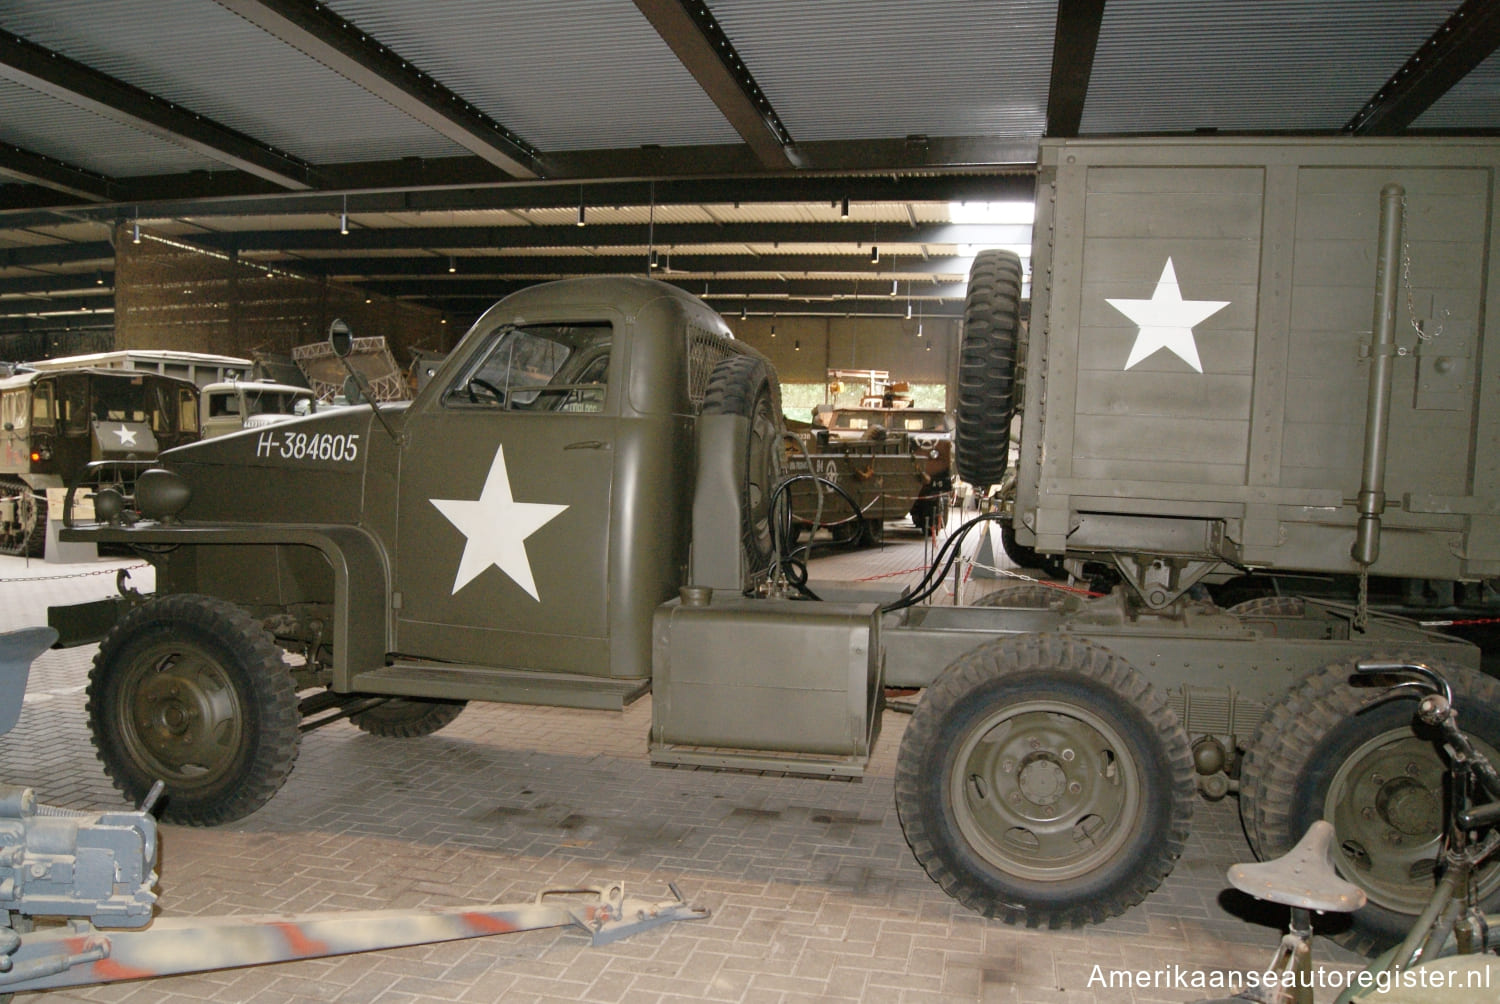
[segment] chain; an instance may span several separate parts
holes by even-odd
[[[1368,570],[1363,570],[1360,575],[1356,611],[1353,626],[1356,630],[1362,633],[1367,631],[1369,619],[1368,594]]]
[[[1405,290],[1408,319],[1419,340],[1428,341],[1441,335],[1445,326],[1440,324],[1435,332],[1429,334],[1424,330],[1422,322],[1418,319],[1414,302],[1414,291],[1411,276],[1411,248],[1407,225],[1407,203],[1404,194],[1402,200],[1401,228],[1402,284]],[[1445,308],[1444,315],[1449,312]]]
[[[11,578],[0,578],[0,584],[52,581],[102,575],[114,575],[120,572],[151,567],[146,563],[140,563],[135,565],[58,575]]]

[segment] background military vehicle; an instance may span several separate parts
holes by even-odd
[[[248,428],[257,428],[316,411],[317,397],[309,388],[276,383],[266,380],[235,380],[204,386],[200,393],[200,423],[202,438],[210,438]]]
[[[188,380],[138,370],[58,367],[0,378],[0,526],[0,554],[41,556],[45,546],[49,490],[57,492],[87,476],[90,469],[106,480],[126,483],[162,450],[198,439],[198,388]]]
[[[904,594],[826,588],[787,561],[772,504],[785,496],[776,376],[696,298],[648,279],[582,279],[547,284],[509,296],[480,319],[411,404],[355,407],[175,450],[126,497],[99,497],[99,523],[63,532],[66,539],[136,544],[157,568],[157,593],[52,611],[67,644],[103,639],[89,682],[89,718],[104,767],[129,795],[165,777],[167,819],[208,824],[244,815],[271,798],[293,765],[302,726],[342,714],[376,734],[415,737],[442,727],[470,699],[615,708],[651,689],[653,762],[858,777],[877,733],[884,685],[925,688],[897,754],[896,805],[913,853],[944,890],[979,912],[1034,924],[1080,924],[1112,916],[1146,896],[1170,870],[1188,834],[1197,788],[1222,796],[1238,781],[1251,840],[1266,853],[1322,813],[1338,826],[1345,872],[1371,894],[1356,930],[1374,942],[1412,913],[1437,865],[1441,761],[1400,703],[1354,717],[1341,680],[1353,660],[1400,651],[1444,661],[1473,702],[1472,735],[1500,746],[1500,684],[1479,675],[1473,646],[1355,606],[1281,600],[1228,611],[1189,594],[1213,566],[1275,552],[1260,519],[1276,520],[1294,542],[1342,536],[1341,547],[1421,538],[1471,546],[1439,567],[1481,575],[1491,522],[1483,495],[1463,503],[1446,480],[1390,515],[1379,538],[1376,478],[1359,478],[1336,496],[1300,468],[1278,483],[1258,437],[1304,405],[1291,380],[1313,367],[1294,352],[1304,319],[1348,318],[1348,330],[1315,340],[1358,369],[1361,317],[1395,312],[1383,278],[1400,273],[1399,241],[1380,240],[1381,190],[1395,180],[1451,234],[1468,215],[1440,210],[1453,190],[1494,198],[1494,143],[1212,143],[1046,146],[1034,311],[1021,452],[1020,520],[1041,547],[1098,542],[1105,527],[1142,527],[1110,549],[1134,589],[1093,600],[995,594],[994,606],[924,606],[986,515],[949,538],[926,579]],[[983,485],[1004,475],[1023,273],[1014,257],[985,255],[975,264],[960,410],[959,459],[991,464],[968,478]],[[1231,303],[1249,295],[1256,307],[1222,312],[1241,326],[1223,332],[1182,314],[1132,323],[1138,301]],[[1480,475],[1491,465],[1483,424],[1444,417]],[[1218,256],[1215,284],[1247,265],[1253,281],[1200,290],[1194,263]],[[1212,410],[1239,404],[1245,440],[1237,457]],[[1241,360],[1224,379],[1188,385],[1222,348]],[[1484,277],[1461,254],[1447,290]],[[1490,415],[1477,378],[1462,384],[1482,419]],[[1334,267],[1337,279],[1302,292],[1308,272]],[[1284,463],[1314,447],[1281,434]],[[1142,328],[1166,347],[1133,359]],[[1214,473],[1195,480],[1185,457],[1214,461]],[[1190,369],[1185,339],[1197,327],[1204,345]],[[1413,362],[1376,340],[1370,358]],[[1467,364],[1477,367],[1483,338],[1475,321]],[[1392,542],[1380,560],[1399,561],[1408,547]],[[1495,897],[1500,868],[1477,879]],[[1052,527],[1063,508],[1085,525]],[[1151,254],[1177,262],[1174,283]],[[1487,249],[1491,215],[1476,214]]]
[[[790,473],[811,473],[841,488],[847,499],[812,480],[795,483],[790,492],[793,525],[800,530],[830,526],[840,540],[869,542],[880,539],[883,523],[909,517],[916,528],[927,533],[943,524],[953,486],[952,440],[948,416],[940,410],[883,407],[878,397],[872,406],[829,408],[816,413],[813,427],[800,431],[798,448],[788,453],[787,468]]]

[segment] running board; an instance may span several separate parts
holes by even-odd
[[[470,700],[611,710],[621,710],[650,691],[651,680],[625,680],[581,675],[484,667],[451,666],[422,663],[398,663],[381,669],[359,674],[352,678],[350,689],[356,692],[431,699]]]

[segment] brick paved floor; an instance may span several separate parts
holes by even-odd
[[[1224,868],[1248,855],[1233,800],[1199,803],[1187,852],[1163,888],[1145,903],[1100,926],[1060,932],[1016,928],[978,917],[949,899],[923,873],[904,842],[893,804],[894,761],[905,717],[888,713],[867,779],[856,783],[657,768],[647,764],[650,697],[620,713],[473,705],[440,734],[413,740],[373,739],[343,722],[305,736],[297,769],[272,803],[245,820],[212,830],[163,826],[159,911],[168,916],[433,906],[528,899],[543,888],[623,880],[632,895],[665,896],[668,880],[714,915],[705,922],[673,925],[594,949],[579,932],[559,929],[378,953],[19,997],[20,1001],[259,1002],[735,1002],[851,1001],[1128,1002],[1186,1001],[1205,995],[1188,989],[1111,989],[1089,984],[1094,968],[1260,969],[1278,938],[1278,915],[1251,910],[1225,892]],[[18,728],[0,740],[0,781],[33,785],[42,801],[76,809],[122,805],[92,753],[82,708],[90,648],[45,653],[36,663]],[[112,594],[117,560],[65,567],[0,557],[0,630],[45,622],[46,606]],[[814,574],[862,579],[920,565],[923,547],[914,537],[893,533],[884,548],[821,559]],[[1346,968],[1355,958],[1322,941],[1320,959]],[[149,590],[149,569],[133,573],[133,584]],[[991,589],[994,580],[975,580],[971,590]]]

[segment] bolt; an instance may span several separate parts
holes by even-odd
[[[1361,811],[1362,817],[1366,820],[1373,820],[1375,816],[1375,811],[1372,807],[1366,806]]]
[[[1376,785],[1382,785],[1385,783],[1385,779],[1383,775],[1379,773],[1373,773],[1371,776],[1371,782]]]
[[[1002,772],[1008,774],[1012,773],[1014,770],[1015,764],[1013,759],[1007,758],[1002,761]]]
[[[1071,749],[1064,749],[1061,753],[1061,759],[1069,762],[1075,759],[1076,753]]]
[[[1068,790],[1070,793],[1075,795],[1081,793],[1082,789],[1082,785],[1079,782],[1075,781],[1069,783]]]
[[[1402,835],[1392,829],[1386,833],[1386,839],[1388,843],[1398,846],[1402,844]]]
[[[1018,792],[1012,791],[1009,796],[1009,800],[1014,803],[1018,803],[1021,799]]]
[[[1040,749],[1042,744],[1040,740],[1034,737],[1029,740],[1029,745],[1032,750],[1036,750]]]
[[[1420,769],[1418,764],[1414,762],[1408,762],[1405,767],[1405,773],[1409,776],[1416,777],[1419,773]]]

